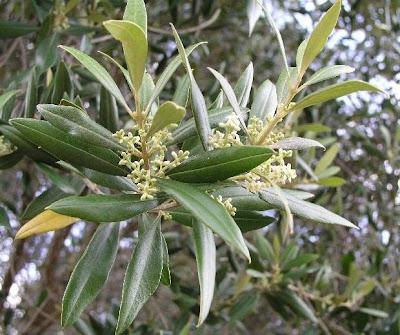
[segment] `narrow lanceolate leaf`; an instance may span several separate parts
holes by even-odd
[[[181,123],[179,127],[173,131],[172,136],[172,140],[167,144],[170,145],[180,143],[184,141],[189,138],[197,135],[196,128],[196,124],[194,118],[190,118],[190,119],[186,121]],[[231,116],[232,112],[232,107],[225,107],[213,109],[209,111],[209,122],[211,129],[216,127],[222,122],[226,122],[227,118]],[[247,110],[242,109],[242,116],[245,120],[247,116]]]
[[[232,218],[223,206],[215,200],[205,193],[190,185],[172,180],[161,179],[157,181],[162,191],[174,198],[193,215],[196,219],[205,224],[230,245],[242,253],[250,262],[250,255],[240,230]]]
[[[31,202],[27,207],[21,217],[22,220],[29,220],[33,218],[37,215],[44,211],[45,208],[53,202],[71,195],[71,194],[66,193],[57,187],[53,186],[47,190],[42,193]]]
[[[335,143],[337,144],[332,145],[321,158],[318,162],[314,170],[315,174],[319,175],[331,165],[336,157],[340,149],[339,144]]]
[[[11,229],[10,222],[6,209],[2,207],[0,207],[0,226],[4,227],[8,229]]]
[[[290,89],[293,86],[297,79],[298,74],[297,69],[296,67],[290,67],[288,72],[285,70],[282,71],[280,75],[276,84],[278,103],[286,103],[289,95]]]
[[[301,150],[306,149],[313,147],[316,147],[325,148],[322,144],[315,140],[311,139],[304,138],[298,137],[293,137],[289,138],[286,138],[279,141],[275,143],[270,145],[269,147],[273,149],[297,150]]]
[[[340,76],[340,75],[349,73],[354,72],[355,69],[352,67],[344,65],[331,65],[333,66],[328,66],[319,70],[310,77],[303,85],[304,87],[312,85],[323,81],[326,80]]]
[[[118,248],[119,227],[119,223],[112,223],[108,224],[103,224],[98,227],[87,247],[73,270],[64,294],[62,303],[61,324],[63,327],[71,325],[77,321],[80,315],[87,305],[91,303],[100,292],[108,277],[116,256]]]
[[[366,82],[361,81],[357,80],[351,80],[328,86],[305,97],[296,103],[291,109],[294,110],[299,110],[315,105],[360,91],[382,92],[380,89]]]
[[[252,104],[250,113],[250,117],[256,117],[264,121],[268,118],[274,116],[278,103],[277,93],[275,85],[270,81],[266,79],[257,90]]]
[[[125,20],[131,21],[141,27],[145,34],[146,36],[147,34],[147,14],[145,4],[143,0],[128,0],[123,17],[124,21]]]
[[[71,94],[72,86],[68,70],[64,62],[60,62],[57,68],[54,79],[54,86],[52,95],[51,99],[51,103],[55,104],[59,104],[61,100],[64,96],[64,94],[67,94],[68,98]]]
[[[41,115],[55,127],[81,139],[86,142],[97,146],[104,147],[116,150],[124,150],[124,149],[113,136],[113,134],[107,129],[98,124],[94,121],[90,119],[88,115],[78,108],[67,106],[63,106],[47,104],[43,104],[36,106]]]
[[[218,72],[212,68],[208,68],[209,70],[215,77],[219,82],[229,102],[238,118],[242,128],[245,131],[247,131],[246,125],[241,115],[241,112],[240,107],[234,92],[231,86],[227,80]]]
[[[171,284],[171,275],[169,265],[169,257],[168,246],[165,238],[163,234],[162,236],[163,244],[163,267],[160,282],[161,280],[161,283],[167,286],[170,286]]]
[[[260,17],[262,12],[262,8],[257,2],[257,0],[250,0],[248,1],[247,2],[247,15],[249,23],[249,35],[250,37],[252,33],[257,22]]]
[[[113,133],[117,131],[119,127],[118,125],[119,117],[118,109],[115,98],[102,86],[100,93],[99,112],[99,116],[98,120],[99,124],[109,130]]]
[[[328,39],[335,27],[337,23],[339,16],[342,4],[342,0],[337,0],[333,6],[328,10],[314,29],[309,38],[303,55],[301,64],[300,73],[304,73],[304,72],[318,55],[324,47]]]
[[[59,230],[70,225],[79,220],[79,218],[72,217],[59,214],[54,212],[50,210],[46,210],[29,221],[20,228],[16,234],[15,239],[23,239],[33,235],[41,234],[46,232]]]
[[[239,78],[234,88],[234,92],[236,97],[237,97],[238,104],[243,108],[247,106],[249,99],[252,85],[253,81],[254,70],[252,61],[249,64]]]
[[[33,117],[35,112],[38,98],[37,76],[35,74],[35,70],[33,69],[30,77],[28,83],[25,97],[24,112],[24,116],[25,118],[29,118]]]
[[[11,120],[11,124],[18,130],[30,141],[60,160],[68,162],[75,165],[90,168],[94,170],[114,175],[126,175],[128,171],[118,165],[119,161],[119,156],[111,150],[91,145],[82,141],[77,137],[61,131],[47,122],[34,119],[26,119],[20,118]]]
[[[19,151],[35,161],[48,163],[50,164],[55,163],[56,159],[48,154],[44,151],[38,148],[33,144],[25,139],[23,134],[15,128],[11,126],[7,125],[0,125],[0,132],[12,143],[19,149]]]
[[[140,100],[143,107],[143,109],[145,109],[149,103],[151,97],[153,93],[155,86],[152,78],[150,74],[146,73],[145,72],[143,79],[143,81],[141,87],[139,91]],[[148,115],[153,115],[154,113],[157,109],[157,105],[158,104],[154,103],[150,107],[150,114]]]
[[[138,190],[136,186],[128,177],[116,176],[111,175],[106,173],[102,173],[97,171],[85,168],[80,168],[79,170],[83,175],[96,184],[102,186],[107,187],[111,189],[122,191],[130,191],[137,192]]]
[[[156,219],[152,224],[148,226],[144,233],[139,236],[139,239],[127,269],[124,280],[122,294],[122,298],[119,313],[116,334],[120,334],[129,327],[142,307],[153,294],[159,285],[163,264],[163,248],[161,231],[160,226],[160,220]]]
[[[0,20],[0,39],[10,38],[14,38],[28,34],[37,31],[39,28],[35,26],[28,23],[26,23],[15,21],[11,21],[7,20],[7,21]]]
[[[17,90],[13,90],[2,94],[1,96],[0,94],[0,112],[9,100],[15,96],[18,92]]]
[[[336,224],[345,226],[353,228],[357,228],[354,224],[336,214],[335,214],[320,206],[297,198],[288,194],[284,194],[291,212],[296,215],[302,218],[316,222],[323,223],[332,224]],[[259,192],[261,199],[274,206],[280,209],[284,210],[284,204],[281,198],[274,189],[270,188]]]
[[[18,150],[10,154],[4,156],[0,156],[0,170],[3,170],[8,169],[16,165],[23,157],[23,153],[22,153]]]
[[[214,293],[216,270],[216,248],[213,233],[211,229],[201,222],[197,220],[193,220],[192,224],[196,258],[197,268],[200,287],[200,310],[198,322],[199,327],[206,319],[210,309]]]
[[[180,165],[168,171],[167,175],[172,179],[184,182],[195,183],[200,183],[220,181],[240,174],[251,170],[271,157],[273,151],[269,148],[254,146],[239,146],[219,149],[208,152],[201,153],[185,161]]]
[[[132,91],[133,89],[133,85],[132,81],[130,77],[129,71],[120,64],[113,58],[107,54],[101,51],[98,52],[108,60],[117,66],[121,71],[129,86]]]
[[[77,217],[81,219],[100,223],[101,222],[115,222],[129,219],[154,208],[159,205],[159,200],[140,200],[140,195],[134,194],[104,195],[98,194],[93,194],[85,196],[73,196],[65,198],[55,202],[47,208],[57,213]]]
[[[308,38],[307,38],[300,44],[297,50],[296,57],[296,67],[298,70],[302,68],[301,67],[304,55],[305,50],[307,46],[308,40]]]
[[[211,134],[211,129],[209,124],[208,115],[207,109],[204,97],[193,75],[187,55],[181,40],[176,30],[172,24],[171,25],[173,33],[182,62],[189,76],[191,84],[191,93],[192,107],[197,131],[204,149],[206,152],[209,148],[208,147],[209,138]]]
[[[182,62],[181,55],[178,55],[171,61],[162,73],[159,78],[156,84],[152,95],[145,110],[147,114],[150,109],[152,104],[157,98],[171,77]],[[199,46],[206,42],[200,42],[185,49],[185,53],[187,57]]]
[[[172,124],[178,124],[184,117],[186,112],[184,108],[178,105],[171,101],[167,101],[160,106],[153,119],[152,124],[148,132],[147,136],[151,136],[157,132]]]
[[[190,79],[188,75],[186,74],[185,76],[179,79],[176,90],[175,89],[174,95],[172,100],[177,104],[181,106],[186,107],[188,100],[190,89]]]
[[[119,89],[114,80],[104,67],[91,57],[84,53],[74,48],[65,46],[59,46],[63,49],[69,53],[75,58],[96,78],[116,99],[126,110],[130,110],[129,106],[127,105],[123,96]]]
[[[139,92],[145,70],[145,66],[148,49],[147,39],[144,31],[140,26],[130,21],[120,20],[110,20],[103,23],[106,28],[111,34],[116,39],[122,43],[123,48],[126,61],[133,85],[136,91]]]

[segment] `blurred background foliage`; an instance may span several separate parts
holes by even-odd
[[[361,230],[350,230],[337,226],[318,225],[296,219],[294,234],[287,240],[280,238],[278,225],[253,235],[253,264],[246,265],[221,244],[218,249],[217,289],[211,315],[206,325],[198,329],[194,328],[198,291],[193,247],[186,230],[178,225],[167,234],[173,279],[173,286],[158,291],[141,313],[129,334],[192,334],[400,334],[399,223],[400,128],[399,115],[400,81],[400,0],[345,0],[337,29],[325,50],[313,65],[313,70],[329,64],[345,64],[357,68],[354,76],[381,86],[390,96],[362,94],[353,95],[319,107],[310,108],[300,116],[300,124],[324,124],[300,130],[334,148],[329,163],[332,172],[347,181],[341,186],[316,189],[315,201],[354,222]],[[59,326],[60,300],[71,271],[94,230],[94,225],[78,224],[60,231],[17,242],[13,241],[23,210],[36,197],[46,190],[60,189],[67,192],[72,182],[61,175],[41,169],[25,158],[14,169],[0,170],[0,334],[111,334],[116,321],[115,307],[118,303],[124,270],[129,258],[135,226],[123,225],[119,255],[106,288],[74,328],[63,331]],[[94,56],[109,68],[127,96],[129,92],[120,73],[96,51],[102,51],[122,61],[122,50],[106,33],[101,24],[106,19],[121,17],[125,2],[121,0],[62,1],[38,0],[14,1],[0,0],[0,93],[16,90],[10,98],[0,100],[1,119],[6,122],[10,116],[31,115],[37,103],[51,103],[66,94],[94,114],[100,102],[100,84],[56,47],[60,44],[75,46]],[[186,46],[202,40],[209,43],[193,54],[191,61],[203,92],[210,100],[218,95],[219,89],[205,67],[215,67],[232,82],[236,81],[251,60],[254,64],[256,86],[266,79],[277,80],[282,67],[278,44],[270,28],[263,19],[259,20],[250,39],[246,1],[212,0],[149,0],[147,4],[151,54],[148,71],[156,76],[164,69],[171,56],[177,53],[168,24],[172,22],[178,29]],[[291,64],[295,64],[296,49],[321,15],[330,5],[330,1],[318,0],[280,1],[265,1],[281,32]],[[164,92],[166,98],[172,96],[180,78],[184,73],[181,68]],[[310,150],[305,156],[306,163],[313,167],[321,153]]]

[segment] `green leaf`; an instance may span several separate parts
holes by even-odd
[[[171,101],[167,101],[161,105],[154,116],[151,127],[148,132],[147,136],[150,137],[159,131],[172,124],[178,124],[184,117],[186,112],[184,108],[178,105]]]
[[[54,32],[50,34],[38,43],[35,50],[35,62],[40,72],[41,73],[45,72],[56,64],[58,57],[57,50],[56,48],[59,42],[59,34]]]
[[[304,138],[298,137],[293,137],[289,138],[286,138],[279,141],[268,146],[273,149],[295,150],[300,150],[307,149],[313,147],[325,148],[321,143],[315,140],[311,139]]]
[[[122,296],[117,325],[116,334],[120,334],[129,327],[142,307],[153,294],[159,285],[163,264],[163,248],[162,237],[160,227],[160,219],[158,218],[146,229],[143,235],[139,236],[138,242],[128,266],[125,276],[123,285]]]
[[[161,277],[161,281],[164,285],[169,286],[171,285],[171,275],[169,267],[169,259],[168,246],[165,238],[163,234],[162,236],[163,244],[163,267]]]
[[[250,37],[252,33],[256,24],[262,13],[262,8],[257,2],[257,0],[251,0],[247,1],[247,14],[249,25],[249,35]]]
[[[309,38],[307,44],[305,48],[304,53],[301,64],[300,73],[304,73],[309,66],[322,50],[327,42],[328,39],[335,27],[337,23],[339,16],[342,4],[342,0],[337,0],[333,6],[328,10],[314,29]]]
[[[294,84],[297,80],[298,72],[296,67],[290,67],[289,69],[289,73],[285,70],[282,71],[280,75],[276,84],[278,103],[284,103],[288,97],[290,89],[290,88],[294,86]]]
[[[59,171],[45,164],[40,163],[36,165],[42,173],[50,180],[52,184],[56,186],[61,190],[66,193],[75,194],[80,194],[83,188],[81,180],[79,181],[79,185],[73,181],[77,181],[68,176],[64,175],[60,175]]]
[[[251,61],[245,70],[239,78],[234,88],[234,93],[237,98],[237,101],[241,108],[242,107],[246,107],[248,103],[252,86],[253,80],[254,71],[253,64]]]
[[[264,122],[270,117],[274,116],[276,109],[278,105],[277,97],[277,93],[275,85],[270,81],[266,79],[257,90],[251,107],[250,116],[248,117],[256,117],[260,119]]]
[[[59,46],[63,49],[69,53],[79,61],[99,82],[106,88],[127,111],[131,111],[118,87],[113,79],[110,74],[106,71],[104,67],[91,57],[80,51],[76,49],[70,47],[64,46]]]
[[[361,91],[382,92],[380,89],[366,82],[355,80],[347,81],[328,86],[305,97],[299,101],[295,103],[291,110],[299,110],[331,100],[344,96],[357,92]]]
[[[57,158],[78,166],[86,167],[98,171],[115,175],[127,175],[127,170],[119,166],[119,159],[118,155],[110,150],[90,145],[80,140],[75,136],[70,135],[57,129],[47,122],[33,119],[23,119],[20,118],[11,120],[12,125],[16,127],[27,139],[43,149]]]
[[[271,209],[271,205],[260,199],[258,195],[248,191],[246,188],[239,186],[230,186],[228,187],[223,187],[213,192],[213,196],[217,196],[221,195],[224,199],[231,198],[231,204],[235,207],[240,211],[263,211]]]
[[[293,259],[288,261],[285,265],[284,263],[283,270],[286,271],[290,270],[293,268],[297,268],[305,265],[318,259],[319,257],[320,256],[316,254],[312,254],[308,253],[309,254],[304,254],[300,255]]]
[[[323,178],[318,180],[318,184],[323,186],[332,187],[339,187],[345,184],[346,182],[346,180],[342,178],[338,177],[326,177],[328,178]]]
[[[8,169],[12,167],[18,163],[23,157],[23,155],[20,151],[16,151],[12,153],[4,156],[0,156],[0,170],[3,170]]]
[[[255,211],[245,210],[238,210],[235,214],[234,219],[237,224],[242,232],[243,233],[260,229],[269,225],[275,222],[276,220],[275,218],[264,215],[259,212]]]
[[[141,103],[145,108],[149,103],[150,99],[153,93],[155,86],[152,78],[150,74],[146,73],[145,72],[143,79],[143,80],[139,93]],[[150,114],[148,115],[153,115],[154,113],[157,109],[157,104],[155,103],[154,102],[150,108]]]
[[[10,230],[11,229],[10,222],[6,209],[2,207],[0,207],[0,226],[4,227],[8,230]]]
[[[341,171],[340,167],[332,165],[317,175],[318,179],[321,179],[330,177],[335,175]]]
[[[171,180],[158,179],[158,184],[161,190],[165,192],[169,195],[174,198],[194,216],[198,220],[205,224],[230,245],[238,250],[250,260],[250,255],[240,230],[232,218],[228,213],[224,207],[205,193],[190,185]]]
[[[7,103],[12,98],[18,93],[18,90],[13,90],[9,91],[0,95],[0,112],[3,108]]]
[[[305,50],[307,46],[308,42],[309,39],[307,38],[300,44],[297,50],[296,57],[296,67],[298,70],[302,68],[301,67],[304,55]]]
[[[275,263],[277,261],[277,257],[276,256],[273,248],[269,241],[261,234],[257,232],[254,234],[255,238],[255,245],[257,250],[259,254],[262,258],[267,260],[271,263]]]
[[[213,233],[211,229],[201,222],[197,220],[192,221],[194,243],[195,245],[196,262],[200,287],[200,312],[197,326],[200,326],[206,319],[209,313],[213,297],[215,285],[216,267],[216,248]]]
[[[181,123],[179,127],[172,132],[172,140],[167,144],[170,145],[180,143],[184,141],[189,138],[197,135],[195,119],[193,118]],[[228,117],[230,117],[232,113],[232,108],[228,107],[222,107],[224,108],[219,108],[209,111],[209,123],[211,128],[218,127],[219,123],[226,121]],[[242,116],[244,117],[247,115],[242,111]]]
[[[24,112],[24,116],[25,118],[29,118],[33,117],[36,109],[36,106],[38,102],[38,95],[37,78],[35,73],[35,69],[33,69],[30,76],[27,87],[27,89],[25,97]]]
[[[56,201],[47,208],[59,214],[75,217],[78,217],[83,220],[98,222],[115,222],[129,219],[154,208],[159,205],[159,200],[140,200],[140,195],[134,194],[102,195],[103,194],[92,194],[85,196],[72,196]]]
[[[26,155],[30,158],[35,161],[48,163],[51,164],[57,160],[42,150],[33,145],[32,143],[27,141],[22,133],[15,128],[11,126],[7,125],[0,125],[0,132],[11,142],[18,148],[20,153],[22,153]]]
[[[103,22],[105,27],[115,39],[122,43],[124,54],[134,89],[139,92],[145,70],[145,65],[147,56],[148,48],[146,34],[140,26],[130,21],[120,20],[111,20]]]
[[[124,20],[131,21],[136,24],[142,29],[146,36],[147,34],[147,14],[145,4],[143,0],[128,0],[123,17]]]
[[[221,87],[234,111],[237,116],[243,130],[247,131],[246,125],[241,115],[241,110],[234,91],[229,83],[220,73],[215,70],[211,68],[207,68],[215,77],[219,82],[221,86]]]
[[[129,178],[120,176],[114,176],[104,173],[89,169],[85,168],[80,168],[80,170],[83,174],[85,176],[90,180],[98,185],[106,187],[112,189],[122,191],[130,191],[137,192],[138,190],[136,186]]]
[[[128,70],[120,64],[113,58],[107,54],[101,51],[98,51],[99,53],[118,67],[121,71],[131,90],[133,90],[133,84]]]
[[[93,145],[116,150],[124,150],[124,147],[120,145],[111,132],[94,121],[90,119],[88,115],[78,108],[72,107],[47,104],[42,104],[37,106],[37,108],[41,115],[55,127],[74,136],[79,137],[79,139]]]
[[[71,325],[77,321],[82,312],[96,297],[104,286],[116,257],[118,249],[119,235],[119,223],[112,223],[108,224],[103,224],[98,227],[87,247],[73,270],[64,294],[62,303],[61,324],[63,327]]]
[[[195,183],[201,183],[221,181],[251,170],[267,160],[272,155],[273,151],[269,148],[254,146],[240,146],[236,147],[229,147],[201,153],[186,160],[183,163],[167,172],[167,175],[172,179],[184,182]]]
[[[332,224],[336,224],[345,226],[353,228],[357,228],[354,224],[336,214],[335,214],[320,206],[297,198],[288,194],[284,194],[291,212],[296,215],[302,218],[316,222],[323,223]],[[272,205],[284,211],[284,204],[281,198],[273,188],[270,188],[259,192],[261,198]]]
[[[329,79],[334,78],[343,74],[354,72],[355,69],[352,67],[344,65],[332,65],[323,68],[319,70],[310,77],[302,86],[304,87],[312,85]]]
[[[11,38],[15,38],[29,34],[33,32],[36,32],[39,28],[30,24],[14,21],[6,21],[0,20],[0,39]]]
[[[154,102],[177,69],[182,62],[182,58],[180,54],[171,61],[162,73],[159,78],[156,84],[152,95],[146,107],[145,113],[148,113],[153,103]],[[199,46],[206,42],[200,42],[185,49],[186,56],[188,56]]]
[[[187,55],[181,40],[176,30],[171,23],[172,30],[182,62],[185,67],[190,79],[191,85],[191,92],[192,108],[198,134],[200,138],[203,147],[206,152],[208,149],[208,143],[211,132],[210,124],[209,123],[207,109],[204,97],[197,83],[194,78]]]
[[[190,79],[188,75],[186,73],[186,75],[179,79],[174,95],[172,100],[178,105],[186,107],[188,101],[190,89]]]
[[[55,104],[59,104],[61,100],[64,96],[64,94],[67,94],[67,96],[71,96],[72,85],[69,74],[68,70],[65,65],[64,62],[60,62],[57,68],[54,79],[54,87],[51,99],[51,103]]]
[[[235,321],[243,319],[244,317],[250,313],[255,310],[256,304],[257,306],[259,296],[257,292],[253,291],[249,291],[251,292],[246,292],[240,295],[239,299],[238,299],[229,311],[229,315],[230,321]]]
[[[372,308],[361,307],[357,310],[365,314],[367,314],[375,317],[382,318],[388,318],[389,316],[389,314],[387,312],[380,310]]]
[[[318,320],[312,308],[306,303],[295,293],[287,289],[285,290],[281,290],[277,292],[277,296],[281,302],[285,304],[296,314],[303,317],[308,319],[314,323],[318,323]]]
[[[52,203],[56,201],[71,195],[62,191],[62,190],[55,186],[52,186],[34,199],[29,203],[21,217],[21,220],[29,220],[33,218],[39,214],[44,211],[44,209]]]
[[[99,124],[113,133],[117,131],[119,127],[118,124],[119,118],[118,109],[115,98],[102,86],[101,88],[100,95],[99,118],[98,120]]]
[[[336,157],[340,149],[339,144],[335,143],[337,144],[332,145],[321,158],[318,162],[313,172],[317,175],[321,173],[325,170],[332,164]]]

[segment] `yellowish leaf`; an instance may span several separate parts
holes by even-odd
[[[59,214],[54,212],[50,210],[46,210],[41,213],[23,225],[17,233],[14,239],[23,239],[35,235],[47,232],[52,231],[58,230],[68,226],[79,220],[79,218],[75,218]]]

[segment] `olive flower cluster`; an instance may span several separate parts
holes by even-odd
[[[128,176],[137,186],[142,195],[141,198],[142,200],[154,198],[154,195],[158,190],[156,186],[156,178],[164,178],[167,171],[179,165],[188,158],[190,152],[180,150],[177,152],[173,151],[170,155],[171,157],[167,160],[167,148],[165,144],[171,137],[170,127],[161,130],[151,136],[147,136],[152,123],[152,119],[147,117],[143,128],[139,128],[138,125],[134,125],[131,131],[119,130],[114,135],[119,141],[119,143],[124,145],[127,150],[120,152],[121,158],[119,164],[125,166],[131,171]]]
[[[279,149],[279,151],[275,153],[265,162],[246,174],[234,177],[231,179],[243,184],[250,192],[257,192],[264,188],[274,185],[283,185],[290,182],[296,178],[296,171],[292,168],[290,163],[286,163],[285,159],[292,156],[292,151]],[[220,148],[241,145],[243,144],[238,134],[240,130],[240,124],[236,114],[231,114],[225,122],[219,124],[219,130],[214,130],[211,137],[210,142],[213,148]],[[248,131],[250,142],[257,139],[265,126],[264,122],[256,117],[252,117],[249,121],[247,132]],[[271,132],[262,145],[270,145],[284,138],[283,132]]]

